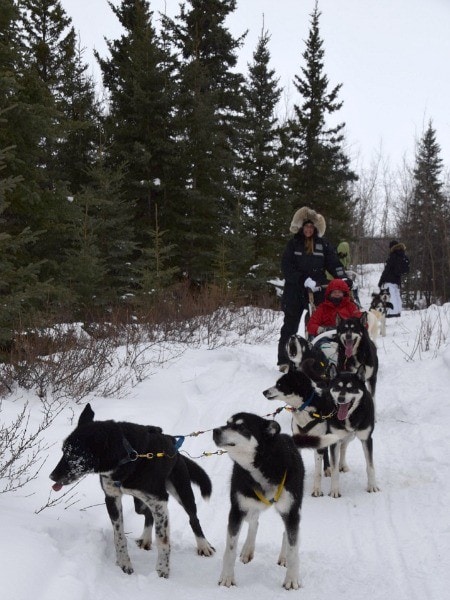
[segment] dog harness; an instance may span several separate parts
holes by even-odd
[[[151,452],[139,454],[131,445],[125,437],[123,437],[123,443],[125,448],[127,452],[127,456],[119,462],[118,466],[121,466],[130,462],[135,462],[139,458],[144,458],[150,460],[154,458],[174,458],[178,451],[179,446],[181,446],[181,443],[176,443],[174,448],[175,452],[174,454],[170,455],[163,451],[161,452]]]
[[[255,494],[259,500],[268,506],[271,506],[278,501],[282,493],[287,475],[287,471],[285,471],[282,479],[277,489],[273,499],[269,500],[258,489],[254,489]]]

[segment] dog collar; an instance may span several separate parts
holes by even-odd
[[[287,471],[285,471],[282,479],[277,489],[273,499],[270,500],[265,497],[258,489],[254,489],[254,493],[260,501],[269,506],[271,506],[278,501],[282,493],[287,475]]]
[[[304,410],[308,407],[309,407],[312,401],[316,394],[314,390],[313,390],[309,397],[301,406],[294,410],[297,412],[300,412]]]

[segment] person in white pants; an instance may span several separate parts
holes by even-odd
[[[406,249],[405,245],[394,240],[389,243],[390,252],[378,284],[379,288],[388,287],[391,297],[391,302],[394,308],[388,308],[386,317],[400,317],[402,308],[402,303],[400,290],[401,282],[401,276],[409,272],[409,259],[406,255],[405,251]]]

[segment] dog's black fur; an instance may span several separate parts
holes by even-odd
[[[208,556],[214,554],[214,549],[206,540],[199,522],[191,482],[199,485],[203,498],[208,498],[212,490],[211,482],[207,474],[193,461],[178,453],[175,447],[176,439],[163,433],[161,428],[125,422],[105,421],[94,421],[94,412],[88,403],[80,415],[77,427],[63,443],[63,456],[49,477],[55,482],[53,489],[58,492],[63,485],[71,484],[86,474],[95,473],[100,474],[100,482],[105,494],[105,502],[113,528],[117,563],[125,573],[131,574],[133,570],[129,556],[123,523],[122,494],[133,495],[136,512],[145,516],[145,523],[142,537],[136,542],[140,547],[147,550],[151,547],[153,521],[155,524],[155,531],[158,553],[156,570],[159,576],[168,578],[170,551],[167,502],[169,492],[178,500],[188,514],[190,524],[196,538],[198,554]]]
[[[336,411],[331,397],[311,381],[307,375],[299,371],[290,371],[278,379],[274,386],[262,392],[268,400],[281,400],[293,408],[292,419],[292,433],[322,435],[329,432],[329,423]],[[323,495],[321,485],[322,463],[324,472],[328,477],[331,473],[328,452],[328,448],[315,450],[315,464],[314,481],[312,495],[316,497]]]
[[[374,309],[378,311],[386,316],[388,308],[393,309],[393,305],[390,301],[390,293],[388,288],[380,288],[380,291],[377,293],[372,293],[372,299],[370,309]]]
[[[212,438],[218,447],[226,449],[230,457],[234,462],[230,489],[231,507],[228,520],[227,541],[219,584],[227,586],[235,585],[234,566],[236,558],[239,533],[244,519],[249,522],[248,534],[240,556],[242,562],[246,563],[253,560],[259,513],[273,505],[281,516],[285,526],[283,541],[278,563],[287,567],[286,575],[283,585],[286,589],[299,589],[299,559],[298,555],[300,512],[303,493],[304,468],[301,456],[296,447],[321,447],[337,442],[336,436],[302,436],[297,434],[292,437],[281,433],[279,424],[250,413],[239,413],[232,416],[225,426],[214,429]]]
[[[335,498],[340,497],[339,482],[339,472],[348,470],[345,460],[345,451],[348,444],[355,436],[359,438],[362,444],[366,461],[368,483],[366,488],[368,492],[375,492],[379,491],[376,481],[373,460],[373,443],[372,436],[375,424],[375,410],[373,400],[365,384],[364,366],[360,365],[356,373],[342,371],[338,373],[333,365],[331,369],[331,380],[329,388],[329,395],[336,407],[336,414],[330,422],[330,431],[340,437],[340,442],[330,448],[332,469],[331,474],[331,490],[330,495]]]
[[[373,313],[377,318],[377,324],[379,321],[380,328],[380,332],[383,337],[386,336],[386,321],[388,309],[393,309],[393,305],[390,301],[391,296],[388,288],[381,288],[379,293],[372,293],[372,300],[369,311]]]
[[[286,350],[290,361],[289,368],[290,371],[301,371],[316,382],[324,382],[327,378],[327,360],[324,354],[319,348],[315,346],[308,340],[299,335],[293,334],[289,339],[286,345]]]
[[[367,313],[364,312],[360,317],[355,317],[343,320],[338,316],[336,321],[338,349],[338,354],[337,371],[349,371],[355,373],[362,364],[364,369],[366,383],[371,396],[375,398],[378,368],[378,359],[376,346],[369,336],[367,329]]]

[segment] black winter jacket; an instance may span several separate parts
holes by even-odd
[[[405,253],[405,244],[399,243],[391,248],[389,257],[386,262],[378,284],[380,288],[386,283],[392,283],[400,286],[401,282],[401,276],[409,271],[409,259]]]
[[[305,302],[305,293],[304,282],[309,277],[319,284],[327,283],[325,271],[327,271],[337,278],[348,278],[334,248],[327,240],[316,235],[314,237],[314,250],[312,254],[307,254],[305,250],[305,240],[302,230],[289,240],[284,251],[281,264],[285,282],[283,296],[283,304],[294,307]]]

